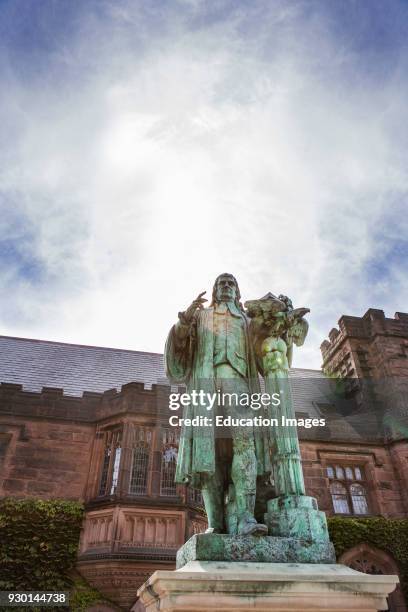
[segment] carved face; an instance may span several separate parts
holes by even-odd
[[[218,277],[216,288],[216,299],[218,302],[225,301],[235,301],[237,294],[237,289],[235,281],[231,276],[227,275]]]

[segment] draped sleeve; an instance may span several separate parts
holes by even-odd
[[[164,355],[165,367],[167,377],[172,384],[188,384],[192,371],[195,342],[195,326],[196,322],[194,321],[189,328],[186,338],[180,338],[179,330],[182,324],[179,322],[174,325],[170,331],[166,342]]]

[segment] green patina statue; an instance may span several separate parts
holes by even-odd
[[[262,299],[245,302],[247,313],[251,320],[251,336],[254,340],[256,353],[259,357],[259,369],[264,378],[266,391],[270,394],[279,393],[280,403],[275,412],[281,424],[283,416],[286,423],[295,417],[289,381],[289,370],[292,360],[293,344],[299,346],[303,344],[308,331],[308,322],[302,317],[310,311],[306,308],[293,309],[292,302],[285,296],[280,295],[277,299],[273,294],[269,293]],[[296,496],[305,495],[305,491],[301,464],[300,451],[296,426],[286,425],[273,428],[270,433],[271,443],[270,447],[276,496],[292,495]]]
[[[210,307],[204,308],[205,299],[202,292],[184,312],[180,312],[178,321],[171,330],[166,343],[165,354],[167,376],[173,384],[186,383],[187,391],[202,390],[207,394],[221,393],[252,394],[260,392],[259,372],[264,378],[266,392],[271,396],[276,392],[283,399],[278,407],[269,406],[269,416],[293,418],[294,414],[288,380],[293,344],[302,345],[306,336],[308,325],[304,318],[309,309],[294,309],[289,298],[281,295],[277,297],[270,293],[263,298],[245,303],[246,310],[242,307],[237,280],[230,274],[224,273],[215,280]],[[299,516],[298,507],[310,514],[305,494],[296,427],[283,428],[261,427],[230,427],[227,435],[219,433],[213,418],[211,424],[205,427],[182,426],[175,481],[189,484],[202,490],[208,521],[208,533],[254,536],[271,535],[292,535],[291,526],[282,526],[276,518],[276,513],[280,514],[283,506],[289,513],[296,511],[297,525]],[[255,519],[255,498],[266,482],[274,482],[276,496],[269,502],[264,524]],[[238,418],[253,416],[251,408],[233,400],[227,406],[218,404],[212,416],[223,414]],[[208,416],[208,406],[202,402],[198,405],[185,406],[184,417]],[[288,534],[279,532],[287,528]]]

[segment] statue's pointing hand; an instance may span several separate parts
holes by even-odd
[[[206,292],[206,291],[201,292],[197,297],[187,309],[184,313],[184,316],[185,320],[190,322],[193,318],[194,315],[196,311],[203,308],[203,303],[207,302],[208,300],[207,299],[202,297]]]

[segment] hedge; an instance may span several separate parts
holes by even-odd
[[[81,503],[57,500],[20,499],[6,498],[0,501],[0,590],[52,591],[61,590],[70,591],[70,604],[69,609],[78,612],[85,611],[90,605],[104,600],[103,596],[87,584],[74,570],[76,562],[80,532],[84,511]],[[28,608],[12,608],[16,610],[46,610],[50,612],[51,608],[32,607]],[[59,607],[54,610],[59,611],[66,609]]]
[[[68,590],[72,583],[67,573],[75,567],[80,532],[83,516],[83,506],[76,502],[56,500],[18,499],[6,498],[0,501],[0,590]]]

